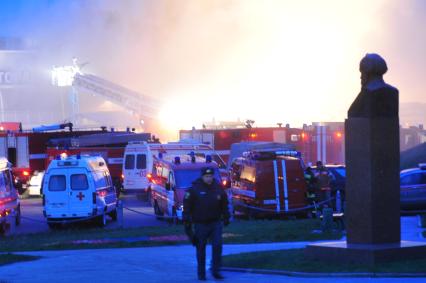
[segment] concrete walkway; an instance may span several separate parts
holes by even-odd
[[[196,264],[194,250],[191,246],[175,246],[169,247],[118,249],[86,250],[39,252],[28,252],[24,254],[38,255],[44,257],[36,261],[19,263],[5,266],[0,268],[0,281],[11,282],[61,282],[65,283],[104,282],[197,282],[195,275]],[[400,279],[337,278],[333,279],[327,278],[296,278],[280,276],[225,272],[227,282],[266,282],[270,283],[277,282],[367,282],[425,282],[426,278]],[[228,245],[224,247],[224,254],[228,254],[252,251],[297,248],[304,247],[307,243],[296,243],[263,244],[257,245]]]
[[[42,256],[43,258],[37,261],[17,263],[0,267],[0,282],[61,282],[65,283],[104,282],[196,282],[196,271],[195,251],[193,247],[188,246],[177,246],[142,248],[120,249],[82,250],[61,251],[25,252],[21,254]],[[266,282],[270,283],[279,282],[310,282],[319,283],[340,282],[344,283],[351,282],[359,283],[374,282],[426,282],[426,278],[395,278],[391,279],[385,278],[380,279],[358,278],[299,278],[271,275],[263,275],[225,272],[226,282]],[[301,248],[305,247],[307,242],[291,243],[258,244],[244,245],[224,245],[224,254],[230,254],[255,251],[284,249]],[[402,218],[404,240],[426,241],[420,235],[421,229],[417,228],[416,217]],[[208,258],[210,258],[210,249],[208,249]]]

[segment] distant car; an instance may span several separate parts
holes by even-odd
[[[419,168],[413,168],[401,171],[400,174],[400,192],[401,210],[426,210],[426,164],[419,164]]]
[[[33,175],[34,176],[31,176],[28,186],[28,192],[29,196],[40,196],[41,194],[42,181],[43,181],[44,174],[43,170],[42,172],[35,171]]]

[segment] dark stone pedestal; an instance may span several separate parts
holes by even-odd
[[[406,241],[402,241],[398,244],[348,244],[344,241],[339,241],[337,242],[331,242],[308,245],[305,251],[305,255],[308,259],[317,260],[324,260],[332,262],[357,263],[366,264],[372,266],[380,262],[386,262],[398,260],[407,260],[425,258],[426,252],[426,243]]]
[[[347,176],[346,185],[346,204],[345,219],[347,230],[347,240],[349,244],[375,244],[400,243],[400,205],[399,158],[400,154],[399,143],[399,118],[348,118],[345,123],[346,136],[345,141],[346,167]]]

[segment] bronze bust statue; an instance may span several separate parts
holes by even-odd
[[[398,117],[399,100],[398,90],[394,87],[385,83],[382,76],[387,72],[387,65],[384,59],[378,54],[371,53],[366,55],[360,62],[361,82],[361,91],[348,110],[348,118],[377,118],[381,117],[394,118]]]

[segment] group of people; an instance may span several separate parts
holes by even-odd
[[[317,161],[315,170],[310,166],[307,167],[305,171],[305,178],[307,185],[308,190],[307,195],[308,199],[313,203],[317,203],[321,204],[320,208],[321,207],[331,206],[331,195],[332,191],[331,186],[331,179],[330,174],[326,167],[325,167],[321,161]]]

